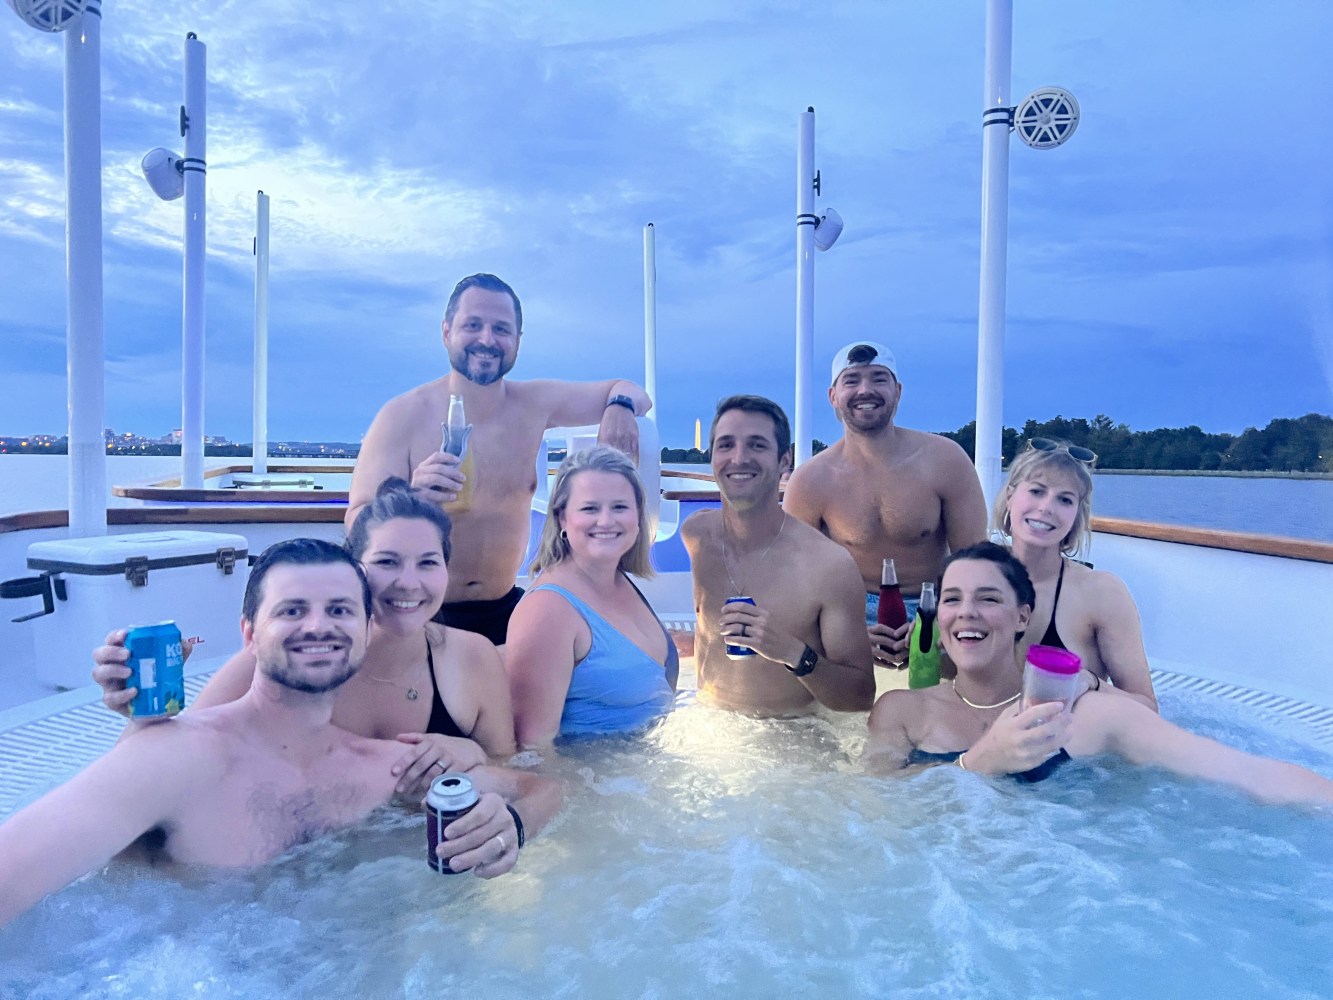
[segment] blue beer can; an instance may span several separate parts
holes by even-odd
[[[125,686],[139,689],[129,706],[131,716],[137,718],[171,716],[179,713],[184,706],[183,657],[181,633],[173,621],[134,627],[127,633],[125,644],[130,654],[128,665],[132,673]]]
[[[756,655],[755,651],[745,646],[734,645],[728,642],[724,645],[727,657],[734,660],[739,660]],[[748,596],[733,596],[726,599],[726,604],[740,602],[755,605],[754,599]]]

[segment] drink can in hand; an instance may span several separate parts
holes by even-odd
[[[125,686],[136,688],[138,692],[127,708],[134,719],[176,715],[184,707],[183,656],[181,633],[172,620],[153,625],[133,627],[126,634],[125,645],[130,654],[127,664],[131,671]]]
[[[439,844],[447,839],[443,832],[448,825],[474,808],[478,801],[478,795],[470,778],[464,774],[444,773],[432,782],[427,795],[425,806],[427,817],[428,863],[432,870],[442,874],[458,874],[449,865],[448,861],[439,857],[436,851]]]
[[[735,660],[742,660],[755,655],[755,651],[745,646],[735,645],[727,641],[725,645],[725,651],[728,658]],[[756,603],[753,598],[746,596],[733,596],[726,599],[725,604],[741,602],[754,606]]]

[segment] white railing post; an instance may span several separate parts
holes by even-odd
[[[645,391],[653,404],[648,415],[656,424],[658,414],[656,329],[655,229],[651,222],[644,226],[644,270],[645,352]]]
[[[1003,389],[1006,287],[1010,109],[1009,104],[1012,38],[1012,0],[988,0],[985,51],[985,81],[983,130],[981,264],[978,343],[977,399],[974,463],[989,508],[1000,487],[1002,475]]]
[[[206,249],[206,48],[192,31],[187,36],[185,46],[185,101],[182,111],[181,129],[184,142],[182,165],[185,204],[182,381],[182,487],[202,489],[204,462],[205,271]]]
[[[267,473],[268,428],[267,423],[269,262],[269,197],[262,190],[257,192],[257,222],[255,242],[255,278],[253,424],[252,473]]]
[[[811,400],[811,380],[813,369],[814,283],[814,231],[818,220],[814,212],[814,139],[815,119],[813,106],[800,114],[797,158],[796,241],[797,263],[795,393],[794,428],[796,466],[810,458],[812,453]]]
[[[69,536],[74,538],[105,535],[107,486],[105,428],[100,87],[100,0],[90,0],[82,15],[64,31],[65,150],[67,230],[67,345],[69,509]]]

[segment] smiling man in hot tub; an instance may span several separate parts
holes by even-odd
[[[335,691],[359,669],[366,644],[371,595],[363,572],[346,551],[325,541],[299,539],[271,546],[257,561],[247,584],[240,627],[245,646],[256,654],[258,665],[250,690],[236,702],[182,714],[170,725],[141,727],[76,777],[12,817],[0,829],[0,925],[140,840],[174,862],[221,867],[259,866],[297,845],[356,822],[392,797],[397,779],[390,770],[401,754],[401,743],[360,737],[334,727],[330,721]],[[439,852],[457,869],[488,878],[509,871],[516,861],[520,839],[518,815],[530,834],[540,828],[561,805],[559,785],[532,774],[484,765],[469,772],[481,796],[477,807],[445,829],[450,838]]]
[[[681,526],[681,537],[691,560],[697,627],[695,648],[699,691],[710,704],[759,716],[790,716],[811,712],[817,703],[837,711],[862,711],[870,709],[874,694],[870,647],[863,619],[864,593],[855,562],[847,551],[808,525],[784,513],[779,500],[780,477],[791,468],[790,422],[778,404],[761,396],[737,395],[719,401],[710,434],[713,472],[722,502],[721,509],[696,512]]]

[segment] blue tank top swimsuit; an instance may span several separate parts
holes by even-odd
[[[581,616],[590,629],[592,640],[587,655],[574,666],[562,714],[559,733],[560,737],[628,732],[638,729],[669,711],[674,701],[674,684],[679,668],[678,653],[666,630],[662,629],[667,645],[667,663],[660,664],[622,634],[584,601],[559,585],[542,584],[531,591],[549,590],[560,594]]]

